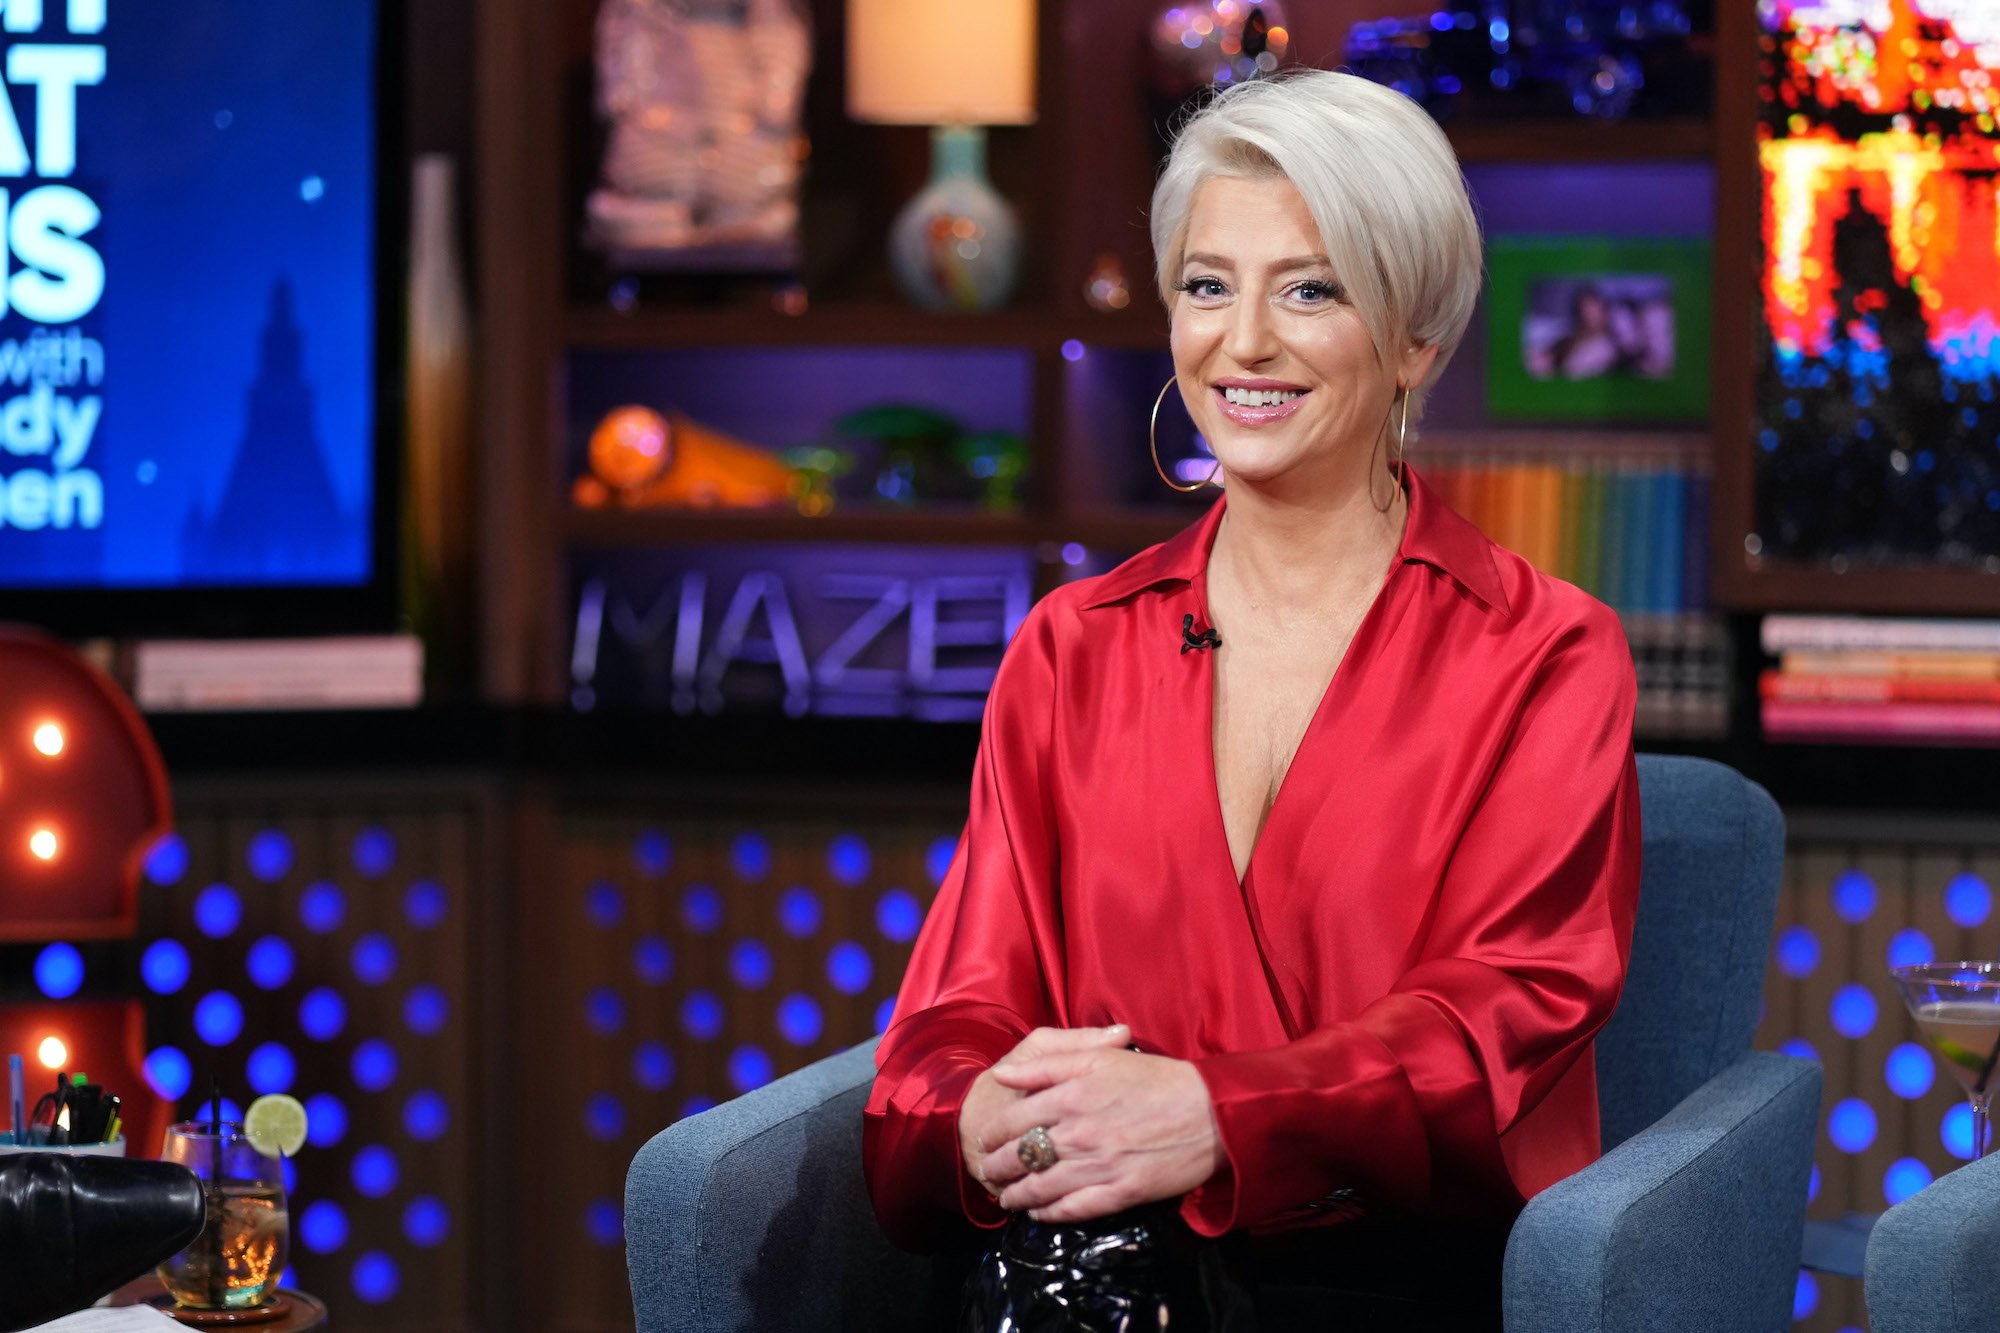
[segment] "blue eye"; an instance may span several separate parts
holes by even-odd
[[[1181,291],[1206,299],[1217,299],[1226,294],[1226,290],[1220,280],[1210,277],[1199,277],[1184,281],[1180,286]]]
[[[1337,285],[1313,281],[1306,281],[1298,284],[1293,290],[1293,294],[1309,304],[1321,304],[1329,302],[1337,302],[1342,296],[1341,290]]]

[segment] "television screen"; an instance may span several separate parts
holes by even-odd
[[[379,581],[378,338],[377,7],[348,0],[6,0],[0,11],[7,97],[0,100],[0,201],[7,249],[0,304],[0,591],[357,588]]]

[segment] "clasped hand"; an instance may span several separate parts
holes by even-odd
[[[962,1104],[959,1122],[960,1148],[967,1169],[1003,1207],[1049,1222],[1076,1222],[1104,1216],[1139,1204],[1180,1196],[1214,1176],[1224,1159],[1205,1083],[1191,1062],[1126,1050],[1131,1034],[1122,1024],[1110,1028],[1036,1029],[975,1081]],[[1059,1155],[1054,1167],[1030,1174],[1019,1158],[1020,1137],[1036,1125],[1046,1127]]]

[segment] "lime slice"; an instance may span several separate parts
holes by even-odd
[[[1987,1058],[1968,1048],[1947,1038],[1934,1038],[1934,1045],[1940,1055],[1948,1061],[1972,1072],[1977,1073],[1984,1071],[1987,1065]]]
[[[268,1155],[295,1156],[306,1143],[308,1123],[304,1106],[295,1098],[281,1094],[270,1094],[259,1097],[248,1106],[244,1119],[244,1134],[254,1149]]]

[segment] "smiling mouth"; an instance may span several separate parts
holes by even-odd
[[[1265,408],[1283,405],[1303,396],[1306,390],[1263,390],[1222,387],[1221,392],[1225,401],[1236,406],[1255,408]]]

